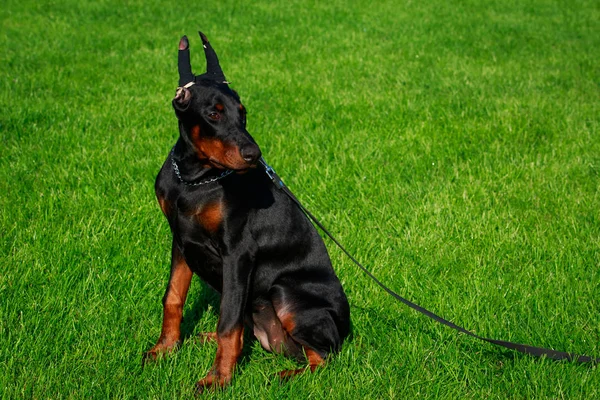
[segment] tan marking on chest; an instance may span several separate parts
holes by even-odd
[[[199,223],[208,231],[213,233],[217,231],[221,224],[223,219],[223,206],[222,202],[213,202],[215,203],[210,203],[202,207],[196,214],[196,218]]]
[[[161,209],[164,215],[167,217],[170,211],[170,202],[163,197],[158,197],[158,201]]]

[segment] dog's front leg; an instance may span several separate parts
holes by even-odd
[[[230,254],[223,254],[223,284],[220,308],[220,314],[217,329],[217,351],[215,361],[207,376],[197,383],[197,388],[200,393],[207,387],[222,387],[230,382],[236,363],[242,351],[244,327],[243,323],[249,288],[254,261],[254,243],[248,241],[248,243],[238,243]]]
[[[190,285],[193,274],[174,240],[172,246],[171,268],[170,279],[163,300],[163,321],[161,334],[155,346],[145,354],[144,360],[155,359],[161,354],[170,352],[176,347],[180,340],[180,326],[182,318],[183,308]]]

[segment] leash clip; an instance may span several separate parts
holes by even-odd
[[[259,161],[260,163],[263,167],[264,168],[267,175],[275,185],[278,189],[282,189],[284,186],[283,182],[271,166],[267,164],[263,157],[261,157]]]

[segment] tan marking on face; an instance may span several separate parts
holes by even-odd
[[[192,127],[191,134],[193,141],[198,140],[200,136],[200,126],[198,125],[196,125]]]
[[[218,103],[215,105],[215,109],[221,112],[222,111],[224,110],[224,105],[220,103]]]
[[[192,127],[190,136],[191,140],[194,145],[197,154],[200,160],[203,161],[207,158],[207,156],[201,153],[199,149],[200,147],[201,142],[200,133],[200,125],[196,125]]]
[[[215,161],[219,164],[214,166],[218,168],[222,166],[233,169],[240,169],[247,168],[247,163],[243,159],[237,146],[226,144],[219,140],[215,139],[205,139],[200,141],[200,152],[205,155],[206,155],[209,160]]]
[[[221,169],[225,168],[234,169],[243,169],[248,167],[247,163],[243,159],[237,146],[225,143],[215,138],[211,138],[203,137],[200,133],[200,126],[197,125],[191,128],[191,139],[200,160],[204,166]]]

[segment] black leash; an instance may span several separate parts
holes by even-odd
[[[600,363],[600,359],[587,356],[522,344],[482,337],[467,330],[402,297],[382,283],[367,269],[348,252],[311,212],[304,207],[291,191],[287,187],[271,167],[261,157],[260,162],[269,177],[278,189],[282,190],[334,243],[365,273],[384,290],[398,301],[440,323],[465,334],[483,341],[538,357],[546,356],[548,358],[555,360],[563,360],[574,361],[582,363],[591,362],[595,364]]]

